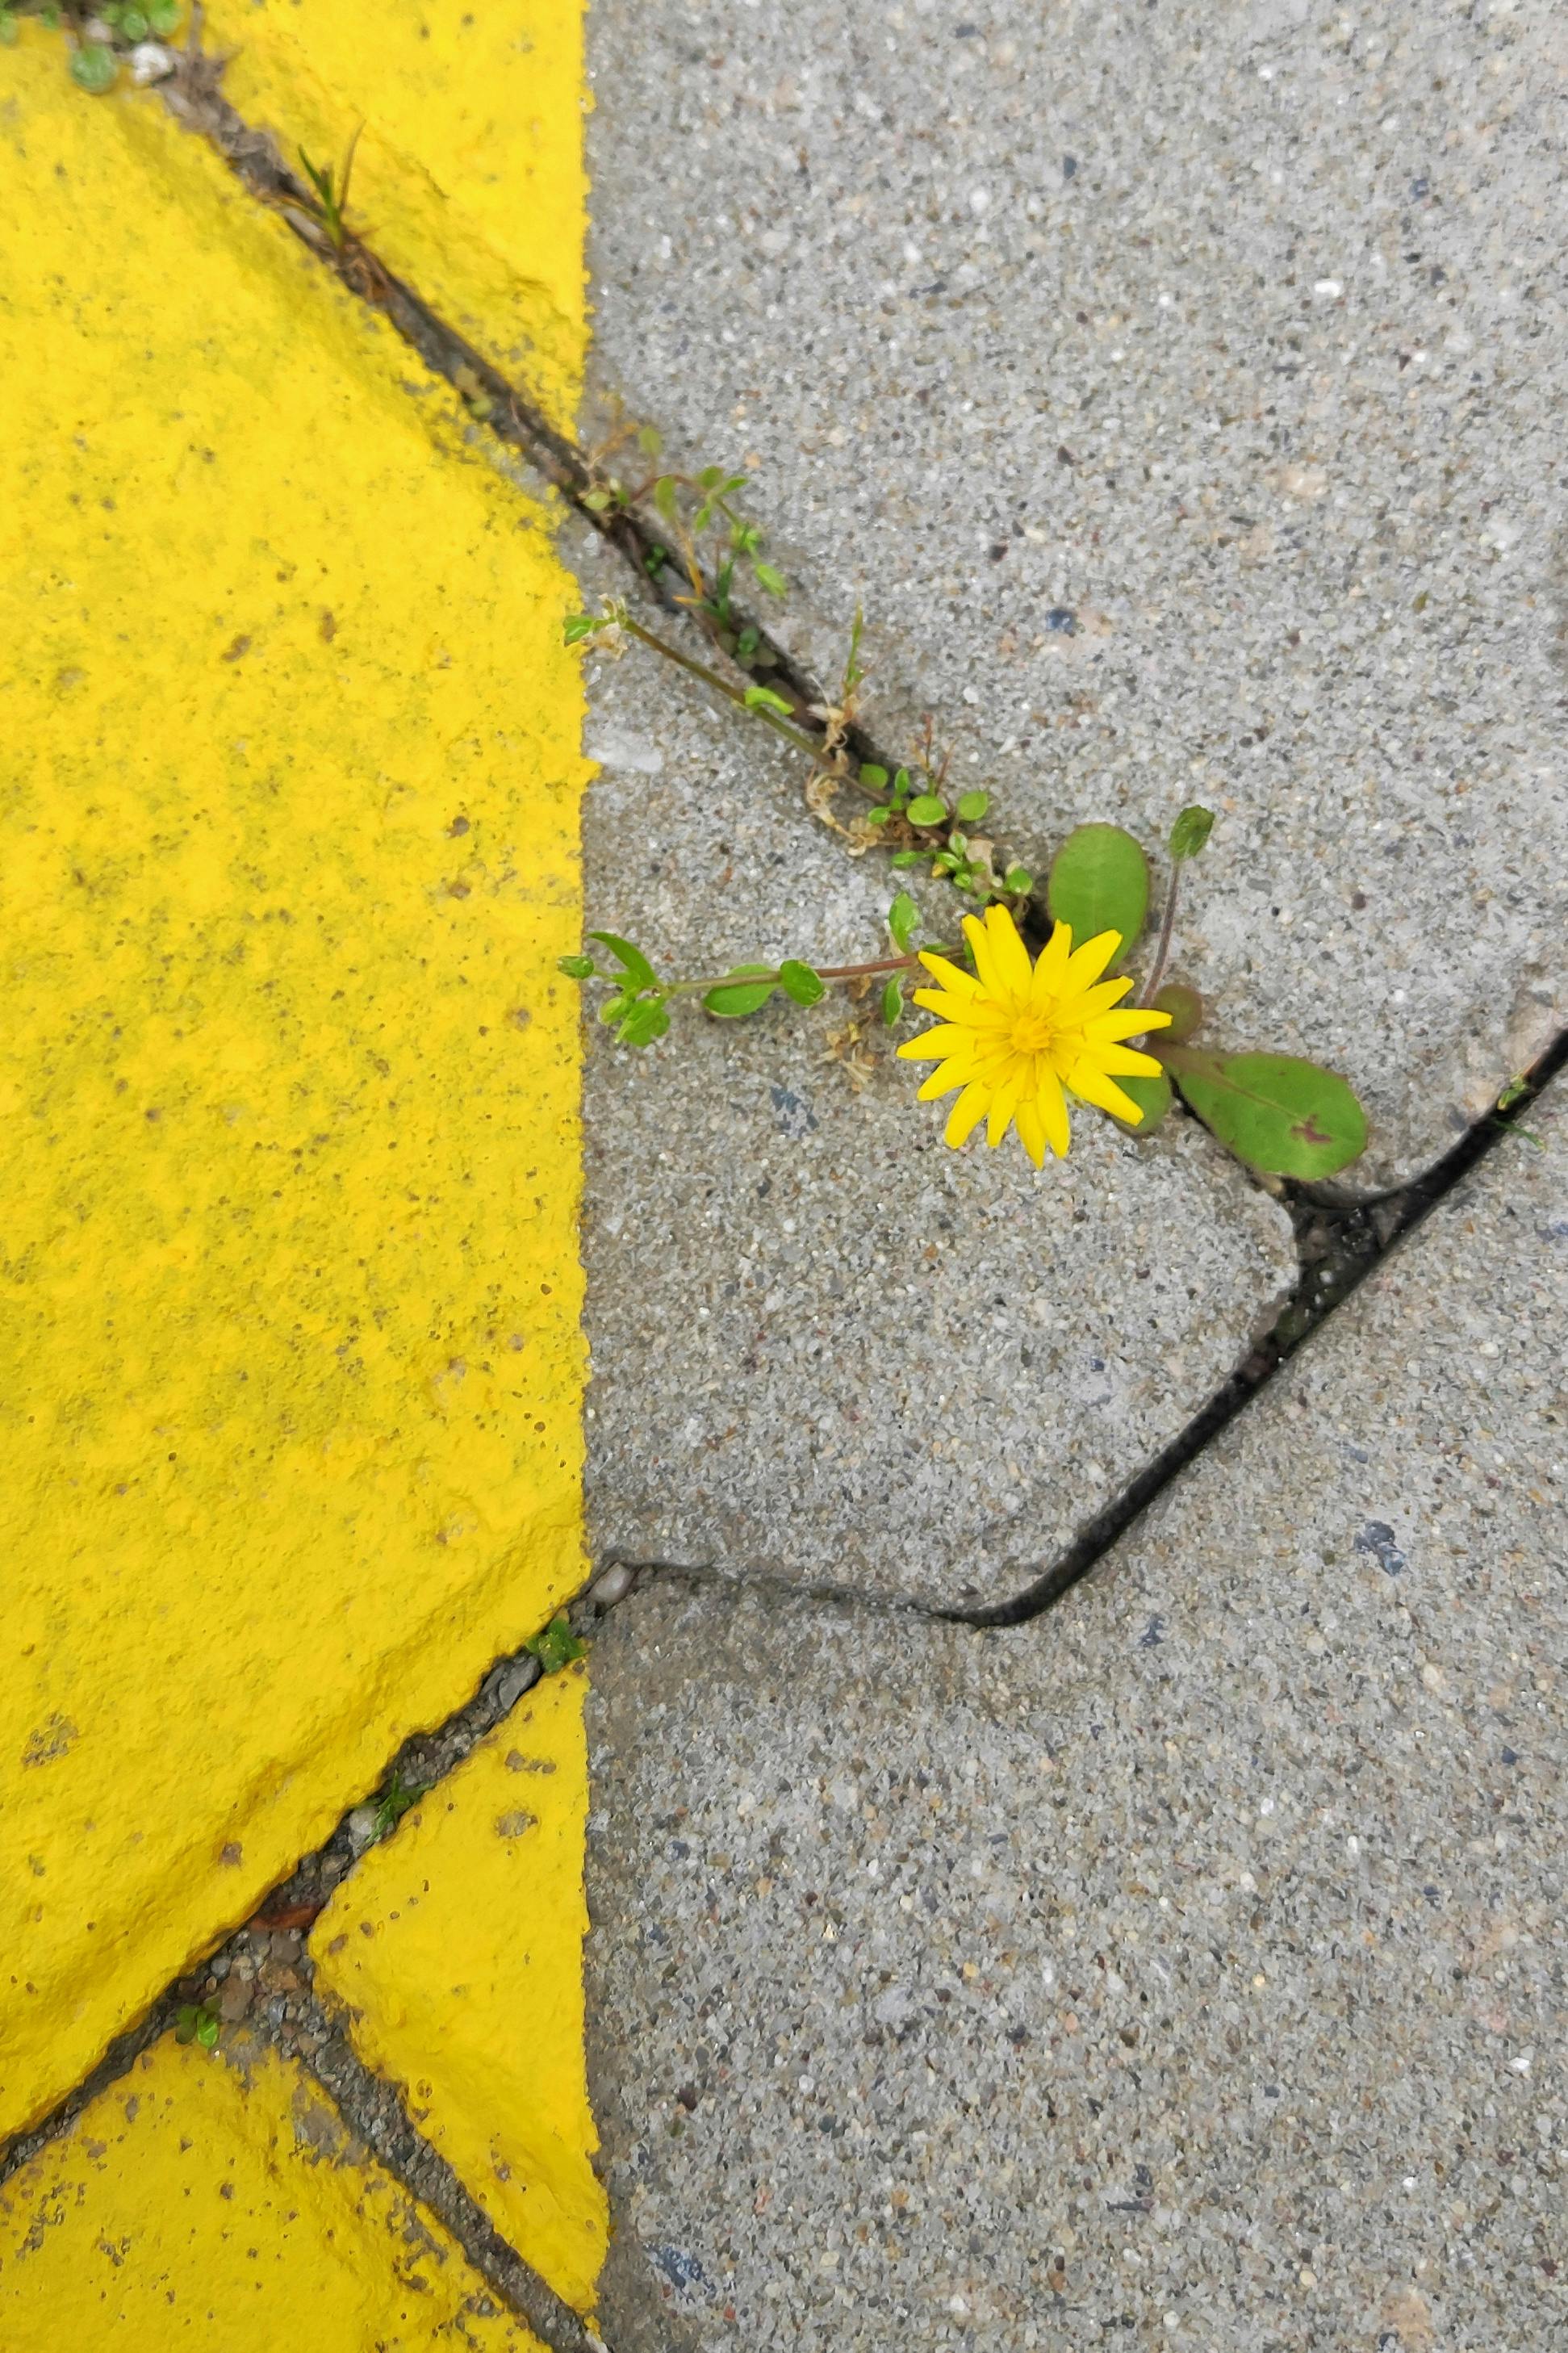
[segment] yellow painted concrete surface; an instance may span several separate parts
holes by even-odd
[[[321,2093],[296,2071],[252,2046],[237,2060],[181,2048],[171,2040],[157,2045],[83,2114],[69,2137],[49,2146],[0,2189],[0,2346],[19,2353],[163,2353],[178,2345],[210,2353],[275,2353],[286,2344],[307,2353],[414,2353],[442,2347],[479,2353],[542,2353],[536,2337],[500,2308],[439,2220],[416,2204],[349,2135]]]
[[[319,1990],[350,2008],[353,2044],[368,2065],[404,2086],[409,2110],[510,2243],[575,2308],[589,2313],[608,2240],[606,2199],[589,2160],[597,2145],[586,2092],[580,1946],[588,1925],[582,1883],[588,1776],[583,1712],[586,1675],[581,1664],[549,1677],[342,1883],[311,1935]]]
[[[224,90],[249,123],[271,130],[290,166],[302,144],[316,163],[339,162],[359,129],[351,187],[351,218],[384,260],[495,361],[513,370],[555,423],[569,429],[581,389],[585,346],[583,0],[513,0],[500,8],[463,0],[207,0],[208,47],[229,54]]]
[[[5,413],[0,508],[0,2135],[43,2114],[170,1978],[226,1929],[371,1786],[408,1729],[439,1720],[581,1580],[577,992],[553,968],[578,936],[579,685],[560,631],[574,594],[536,513],[462,445],[447,394],[414,384],[418,366],[149,95],[87,100],[68,82],[56,39],[27,25],[0,68],[0,374]]]

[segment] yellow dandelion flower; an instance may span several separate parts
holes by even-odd
[[[963,924],[977,968],[973,976],[936,954],[922,951],[921,960],[940,986],[914,992],[916,1004],[940,1016],[938,1026],[899,1046],[899,1056],[939,1063],[918,1091],[922,1101],[961,1090],[946,1123],[946,1142],[958,1148],[984,1119],[987,1145],[996,1147],[1013,1124],[1036,1166],[1043,1166],[1046,1146],[1064,1157],[1069,1144],[1068,1094],[1139,1125],[1142,1108],[1115,1082],[1119,1077],[1159,1074],[1161,1063],[1122,1041],[1169,1023],[1168,1013],[1118,1006],[1132,986],[1131,978],[1100,979],[1121,943],[1119,933],[1107,930],[1074,951],[1070,926],[1058,923],[1034,965],[1007,909],[993,904],[983,920],[966,915]]]

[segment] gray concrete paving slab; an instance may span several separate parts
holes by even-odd
[[[915,1100],[921,1071],[896,1060],[874,1007],[835,997],[807,1014],[783,1008],[725,1025],[691,1011],[670,1039],[645,1052],[616,1047],[591,1019],[585,1082],[588,1512],[594,1557],[702,1564],[950,1605],[1002,1600],[1020,1590],[1184,1426],[1268,1326],[1296,1273],[1289,1219],[1189,1120],[1140,1144],[1084,1110],[1068,1159],[1037,1173],[1019,1147],[952,1153],[942,1140],[942,1107]],[[872,860],[852,860],[804,808],[803,763],[634,648],[617,660],[590,657],[587,747],[604,764],[584,811],[586,925],[628,933],[669,972],[702,972],[791,953],[849,963],[885,953],[889,877]],[[591,545],[570,550],[588,588],[626,586]]]
[[[1177,962],[1214,997],[1216,1036],[1313,1054],[1346,1070],[1373,1114],[1372,1146],[1348,1181],[1370,1190],[1426,1166],[1561,1028],[1568,997],[1568,786],[1563,761],[1564,561],[1559,415],[1568,372],[1562,258],[1561,35],[1550,0],[1468,8],[1417,0],[1372,13],[1307,0],[1236,6],[921,0],[868,11],[813,0],[785,9],[716,0],[598,0],[589,16],[597,381],[668,430],[673,459],[755,461],[758,500],[801,586],[789,628],[827,675],[858,598],[871,626],[870,713],[893,742],[928,707],[951,724],[962,776],[989,780],[1031,865],[1080,818],[1118,818],[1159,841],[1179,805],[1201,797],[1223,818],[1182,921]]]
[[[1563,1796],[1568,1742],[1563,1499],[1568,1489],[1568,1087],[1535,1120],[1547,1149],[1512,1140],[1393,1258],[1083,1587],[1028,1627],[988,1634],[795,1597],[654,1582],[610,1618],[592,1658],[588,1982],[595,2093],[617,2231],[602,2317],[616,2353],[814,2348],[1064,2353],[1108,2342],[1229,2353],[1533,2353],[1568,2335]]]

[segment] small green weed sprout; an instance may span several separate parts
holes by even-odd
[[[176,2014],[175,2031],[177,2042],[184,2045],[195,2044],[209,2052],[216,2050],[219,2039],[220,2021],[216,2012],[205,2004],[187,2005],[180,2008]]]
[[[557,1613],[539,1633],[521,1646],[537,1659],[544,1674],[551,1674],[586,1656],[586,1647],[574,1633],[566,1611]]]
[[[389,1835],[405,1813],[427,1793],[429,1785],[405,1781],[400,1772],[395,1771],[386,1786],[374,1802],[374,1837],[378,1841]]]

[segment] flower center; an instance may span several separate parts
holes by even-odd
[[[1011,1044],[1016,1051],[1025,1054],[1037,1054],[1048,1051],[1057,1037],[1057,1023],[1051,1015],[1031,1011],[1021,1015],[1015,1019],[1011,1032]]]

